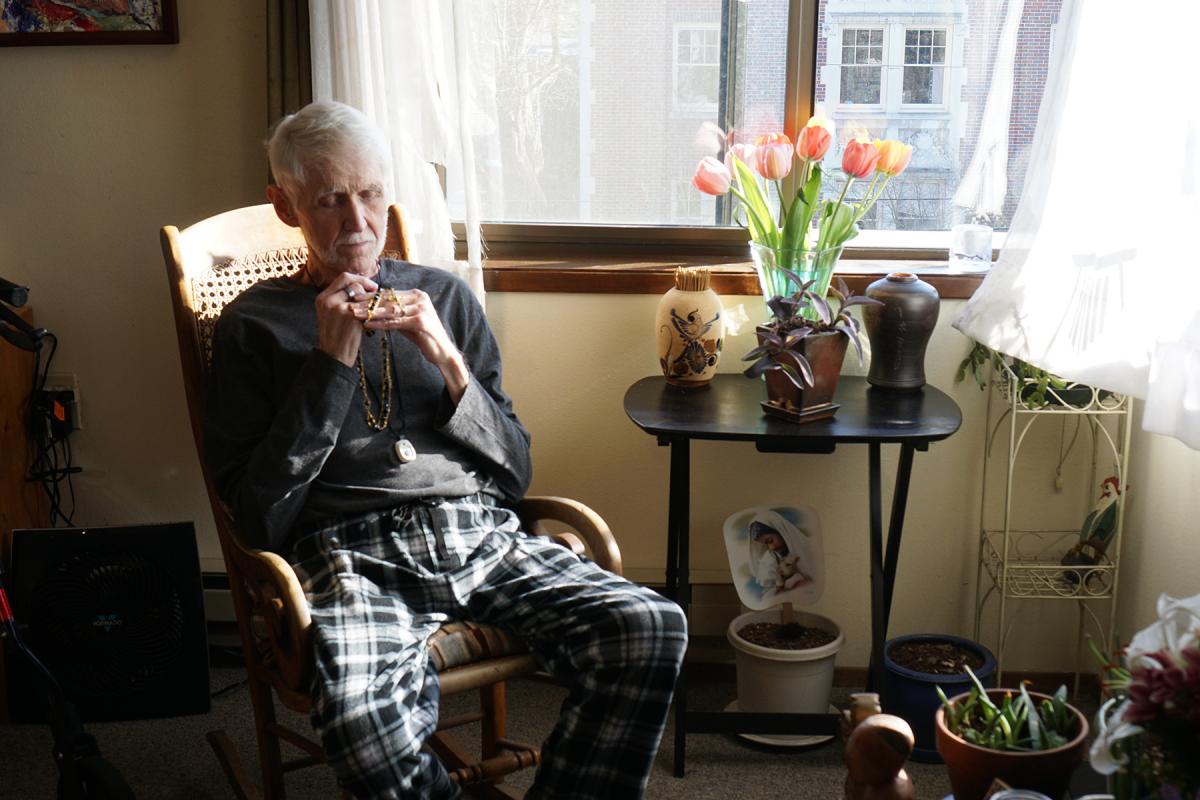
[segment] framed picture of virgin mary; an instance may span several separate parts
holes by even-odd
[[[743,605],[752,610],[763,610],[785,603],[811,605],[820,599],[825,584],[823,542],[819,517],[814,507],[756,506],[733,513],[726,519],[723,529],[733,582]]]
[[[169,44],[179,42],[176,0],[0,0],[0,46],[120,44]]]

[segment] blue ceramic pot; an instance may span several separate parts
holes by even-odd
[[[881,705],[885,712],[899,716],[909,723],[915,735],[915,745],[911,758],[916,761],[939,764],[942,760],[936,749],[934,716],[941,703],[934,687],[940,687],[948,698],[970,690],[972,683],[965,673],[954,675],[938,675],[918,672],[895,663],[890,656],[893,646],[916,642],[950,643],[976,652],[983,658],[983,664],[975,673],[986,688],[993,687],[997,664],[994,656],[986,647],[969,639],[945,634],[912,634],[891,639],[885,644],[884,653],[885,676],[881,694]]]

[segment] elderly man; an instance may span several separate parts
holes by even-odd
[[[311,606],[316,656],[313,722],[342,786],[359,798],[438,798],[459,796],[443,768],[421,745],[436,728],[440,686],[425,649],[428,637],[447,620],[471,620],[499,625],[525,640],[540,663],[570,688],[528,798],[621,798],[641,796],[660,740],[686,640],[686,621],[678,606],[540,537],[524,534],[508,505],[521,498],[530,480],[529,437],[501,388],[499,350],[480,307],[464,282],[440,270],[380,258],[385,236],[390,149],[379,130],[362,113],[338,103],[315,103],[279,123],[267,147],[276,184],[266,191],[281,221],[301,229],[308,247],[308,262],[294,276],[260,282],[230,303],[215,329],[205,448],[220,496],[232,507],[240,529],[294,564]]]

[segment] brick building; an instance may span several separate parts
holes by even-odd
[[[528,114],[502,130],[504,177],[495,194],[504,196],[503,220],[557,220],[617,224],[714,224],[717,203],[689,186],[696,160],[716,147],[703,125],[728,118],[739,139],[782,128],[788,0],[603,0],[557,0],[555,13],[569,22],[531,36],[526,26],[522,69],[500,62],[497,74],[515,73],[521,78],[506,102],[539,109],[541,121],[533,125]],[[873,138],[898,138],[915,146],[910,169],[892,184],[863,226],[887,229],[944,230],[971,213],[953,205],[954,192],[975,151],[1007,5],[990,0],[822,0],[818,24],[816,101],[838,127],[837,148],[826,160],[836,173],[841,148],[853,129],[862,128]],[[1019,196],[1061,0],[1023,0],[1018,45],[1012,60],[1013,88],[1008,130],[1008,187],[1001,214],[990,221],[1003,230]],[[538,76],[539,64],[556,64],[553,80]],[[841,188],[836,180],[826,182],[828,192]],[[531,51],[551,54],[529,61]]]

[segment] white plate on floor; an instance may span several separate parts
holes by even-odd
[[[774,746],[791,747],[811,746],[824,743],[834,739],[833,735],[775,735],[739,733],[735,734],[752,742]],[[739,711],[736,699],[725,707],[724,711]],[[829,713],[840,714],[839,710],[831,704],[829,708]]]

